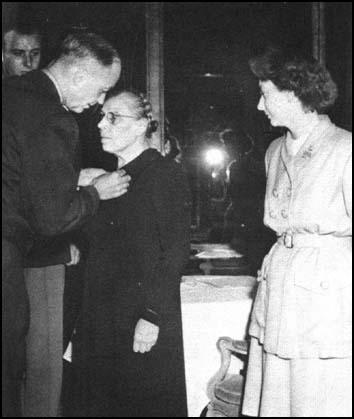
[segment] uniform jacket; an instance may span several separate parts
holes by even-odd
[[[21,248],[23,254],[27,254],[34,242],[42,236],[47,237],[60,235],[79,227],[96,212],[99,202],[97,191],[91,186],[77,190],[79,167],[76,150],[78,145],[78,127],[72,115],[62,107],[58,93],[52,81],[42,71],[34,71],[23,77],[13,77],[3,81],[2,112],[3,123],[2,132],[2,181],[3,195],[2,206],[3,216],[2,220],[3,236]]]
[[[285,136],[275,140],[268,149],[266,156],[267,184],[264,222],[280,236],[287,231],[294,240],[286,246],[283,238],[279,239],[265,259],[262,267],[259,286],[252,315],[250,334],[260,339],[265,350],[285,358],[344,357],[351,355],[352,215],[352,150],[351,133],[334,126],[327,117],[323,116],[298,153],[293,158],[286,150]]]

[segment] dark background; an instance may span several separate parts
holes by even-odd
[[[201,155],[206,146],[217,142],[221,131],[226,128],[231,128],[252,138],[260,162],[270,141],[279,135],[279,131],[271,127],[268,120],[256,108],[259,97],[257,82],[250,72],[248,65],[248,59],[269,44],[295,48],[307,53],[312,52],[312,35],[311,2],[163,2],[165,112],[169,122],[171,131],[181,142],[187,167],[192,179],[192,189],[199,188],[194,183],[198,164],[202,166]],[[88,27],[102,34],[116,45],[122,57],[123,71],[119,83],[121,88],[146,91],[146,61],[145,2],[27,2],[21,3],[7,3],[8,7],[17,4],[19,18],[37,20],[46,32],[46,51],[44,63],[50,59],[58,43],[68,29],[75,27]],[[352,2],[325,2],[326,52],[326,63],[339,87],[340,97],[330,115],[334,122],[343,127],[351,130],[352,86],[352,28]]]
[[[268,44],[294,47],[310,54],[312,47],[311,2],[167,2],[162,4],[164,9],[164,58],[166,114],[184,142],[190,143],[193,136],[190,132],[199,121],[204,127],[242,123],[247,131],[257,137],[264,131],[266,122],[254,108],[258,98],[258,87],[251,75],[247,63],[249,58]],[[46,32],[48,60],[65,31],[74,26],[89,27],[101,33],[117,46],[123,61],[123,73],[120,81],[121,87],[145,90],[146,37],[145,32],[145,2],[20,2],[18,11],[22,18],[37,20]],[[338,124],[351,128],[351,114],[348,83],[351,78],[351,38],[352,2],[326,2],[326,42],[327,65],[340,88],[340,99],[332,114]],[[202,77],[207,73],[213,74],[217,77]],[[259,144],[265,140],[258,139]]]

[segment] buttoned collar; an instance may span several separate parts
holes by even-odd
[[[304,142],[294,157],[288,151],[286,145],[286,136],[284,136],[281,145],[281,149],[280,151],[282,160],[288,172],[290,177],[292,177],[294,169],[302,167],[310,162],[313,157],[318,151],[321,147],[323,140],[327,137],[326,133],[329,129],[333,129],[334,127],[327,115],[319,115],[319,123],[315,125]]]

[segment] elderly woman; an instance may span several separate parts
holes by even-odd
[[[117,156],[119,168],[123,168],[131,178],[130,188],[124,198],[104,202],[87,230],[90,248],[86,268],[82,315],[77,327],[74,343],[74,358],[83,371],[83,416],[96,417],[186,417],[186,399],[181,319],[180,286],[181,272],[189,256],[190,198],[186,180],[178,164],[162,157],[158,151],[149,147],[149,140],[157,125],[151,116],[151,107],[146,100],[130,92],[112,93],[103,106],[102,118],[98,125],[104,150]]]
[[[258,109],[264,112],[272,125],[287,128],[286,134],[272,143],[266,154],[267,183],[264,222],[278,234],[278,240],[264,260],[259,276],[259,286],[250,323],[251,345],[243,408],[243,413],[251,416],[272,417],[351,417],[351,301],[352,235],[352,150],[351,133],[337,127],[322,112],[336,100],[337,89],[327,70],[315,60],[283,56],[276,51],[269,51],[250,61],[252,72],[258,77],[261,94]]]

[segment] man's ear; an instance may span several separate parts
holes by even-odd
[[[85,82],[87,80],[88,74],[86,70],[82,68],[77,67],[75,68],[74,69],[72,75],[72,81],[74,86],[80,88]]]
[[[139,120],[135,122],[137,122],[137,126],[138,134],[141,135],[145,133],[147,128],[146,118],[142,118]]]

